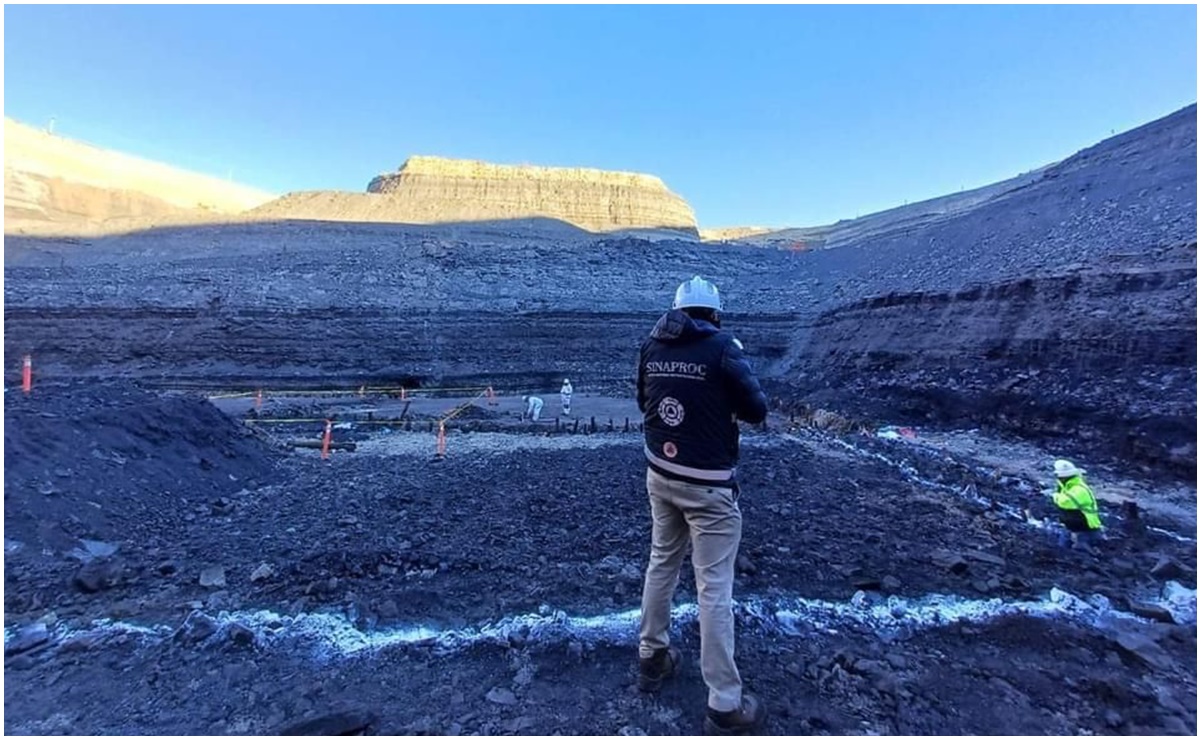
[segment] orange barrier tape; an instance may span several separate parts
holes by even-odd
[[[252,419],[242,419],[243,423],[252,424],[294,423],[315,423],[327,421],[325,418],[314,418],[310,419],[298,418],[282,418]]]
[[[440,424],[443,424],[447,421],[451,420],[472,405],[478,400],[486,395],[487,391],[486,388],[484,391],[476,395],[476,396],[455,408],[446,416],[441,419]]]
[[[432,420],[408,419],[337,419],[335,424],[400,424],[411,423],[416,425],[432,423]],[[324,418],[313,418],[309,419],[299,418],[261,418],[257,419],[247,418],[240,421],[247,424],[283,424],[320,423],[328,420]]]
[[[428,388],[410,388],[402,386],[372,386],[362,385],[356,388],[332,389],[259,389],[250,391],[218,390],[205,393],[206,397],[213,399],[221,399],[251,397],[259,393],[280,396],[319,395],[363,395],[374,392],[398,392],[405,395],[459,391],[483,392],[487,393],[490,386],[460,387]],[[193,391],[196,389],[166,388],[162,390],[181,392]]]

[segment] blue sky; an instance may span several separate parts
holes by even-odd
[[[1197,25],[1196,6],[614,6],[357,6],[8,6],[4,10],[5,116],[40,126],[54,116],[57,133],[275,191],[318,189],[363,190],[372,176],[397,167],[412,153],[512,162],[653,172],[692,203],[701,225],[816,225],[992,182],[1055,160],[1196,101]]]

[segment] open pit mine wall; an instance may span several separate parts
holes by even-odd
[[[957,217],[914,231],[880,229],[870,240],[820,253],[832,257],[861,250],[879,260],[870,268],[876,283],[865,296],[822,308],[796,340],[793,363],[783,369],[793,397],[854,414],[919,423],[938,421],[989,428],[1048,441],[1051,449],[1077,449],[1151,465],[1193,479],[1196,471],[1196,243],[1196,106],[1104,141],[1042,171],[1038,179]],[[887,280],[889,272],[908,274],[902,281]]]
[[[1196,475],[1196,271],[1184,259],[1166,260],[1160,269],[1134,269],[1017,280],[953,292],[897,293],[869,298],[811,316],[763,312],[728,316],[770,393],[786,410],[802,402],[870,423],[900,422],[977,427],[1062,443],[1062,448],[1140,463],[1186,478]],[[16,357],[32,343],[37,346],[37,371],[43,378],[133,376],[161,387],[205,389],[320,386],[332,381],[431,388],[494,385],[500,393],[555,393],[565,375],[584,393],[631,395],[637,348],[660,312],[517,312],[304,308],[95,306],[88,308],[8,308],[5,319],[6,356]]]
[[[133,376],[163,385],[224,386],[345,379],[434,385],[494,383],[503,391],[536,390],[552,394],[566,374],[581,392],[631,393],[634,352],[679,280],[701,272],[721,285],[735,308],[727,318],[778,401],[836,410],[870,423],[946,423],[1058,440],[1051,448],[1133,461],[1191,478],[1196,467],[1196,110],[1194,106],[1100,144],[1045,170],[1038,180],[959,216],[919,230],[878,228],[871,240],[801,254],[747,247],[629,239],[568,242],[552,239],[448,241],[392,227],[282,223],[128,236],[110,243],[140,258],[107,265],[75,264],[32,239],[27,263],[11,264],[6,241],[5,348],[9,358],[35,351],[35,378]],[[208,252],[157,264],[175,249]],[[19,384],[19,363],[8,362],[5,380]]]
[[[543,313],[527,315],[421,311],[300,309],[287,311],[109,307],[86,309],[10,309],[6,314],[5,351],[15,358],[26,338],[40,331],[54,338],[38,341],[37,370],[47,378],[132,376],[166,388],[319,388],[330,382],[349,388],[361,383],[418,388],[494,386],[501,394],[556,394],[564,377],[570,377],[580,393],[632,394],[638,347],[659,313]],[[783,355],[794,329],[791,316],[759,316],[737,319],[744,335],[756,336],[756,354],[766,362]]]
[[[917,424],[944,422],[981,426],[1047,442],[1051,450],[1083,447],[1096,454],[1146,464],[1188,479],[1196,474],[1196,268],[1187,260],[1194,247],[1157,267],[1088,271],[988,285],[955,292],[894,294],[877,297],[823,313],[809,329],[802,360],[789,372],[793,393],[856,415]]]
[[[557,219],[593,232],[646,228],[678,230],[696,236],[697,228],[694,212],[683,198],[669,190],[660,178],[650,175],[589,169],[499,165],[476,161],[417,156],[411,158],[395,173],[381,175],[370,182],[367,192],[387,196],[389,208],[397,221],[409,223],[473,222],[541,217]]]
[[[964,290],[884,294],[808,315],[763,310],[727,316],[726,322],[742,339],[771,396],[787,409],[801,403],[834,410],[867,423],[951,424],[1058,441],[1067,449],[1141,463],[1184,477],[1196,475],[1196,271],[1184,252],[1156,266],[1013,280]],[[10,305],[5,315],[5,352],[12,359],[35,347],[37,381],[76,377],[135,377],[160,387],[204,389],[323,386],[331,382],[432,387],[494,385],[500,393],[536,392],[553,395],[566,375],[581,393],[631,394],[637,348],[660,312],[648,306],[636,311],[490,311],[371,307],[335,308],[202,305],[164,306],[101,305],[66,307]],[[10,361],[5,375],[10,386],[19,383],[19,365]]]

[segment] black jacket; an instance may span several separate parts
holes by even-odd
[[[738,420],[759,424],[767,417],[767,400],[736,338],[705,321],[695,320],[680,310],[672,310],[661,317],[641,347],[637,378],[637,400],[644,417],[646,452],[649,465],[664,476],[699,484],[730,487],[734,485],[734,473],[739,453]]]

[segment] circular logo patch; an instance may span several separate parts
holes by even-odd
[[[666,458],[674,458],[678,455],[678,450],[676,446],[673,442],[669,441],[663,444],[663,452]]]
[[[682,423],[684,416],[684,408],[680,402],[672,397],[665,397],[658,406],[658,414],[665,424],[674,427]]]

